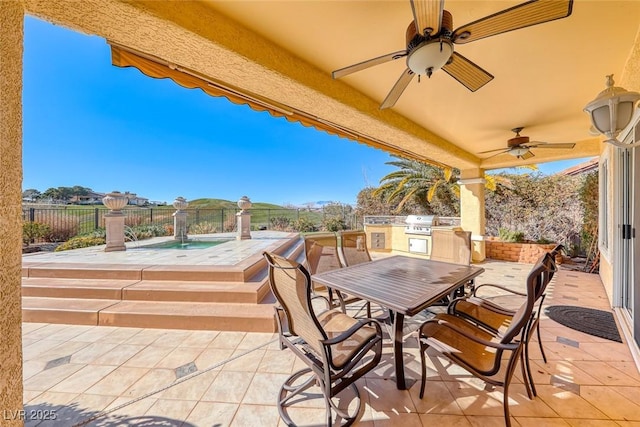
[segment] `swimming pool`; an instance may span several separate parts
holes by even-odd
[[[232,239],[221,239],[217,240],[188,240],[183,242],[179,240],[172,240],[138,247],[141,249],[175,249],[184,250],[203,249],[212,247],[217,246],[223,243],[230,241]]]

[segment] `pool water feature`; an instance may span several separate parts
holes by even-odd
[[[183,242],[179,240],[174,240],[142,246],[139,247],[142,249],[176,249],[183,250],[204,249],[214,247],[231,240],[227,239],[221,239],[219,240],[188,240]]]

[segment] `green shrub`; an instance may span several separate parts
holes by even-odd
[[[94,237],[105,238],[106,240],[106,229],[104,228],[98,228],[88,233],[84,233],[75,237],[81,237],[79,236],[86,237]]]
[[[206,221],[200,222],[196,224],[193,224],[189,226],[188,234],[210,234],[218,232],[218,228],[213,222]]]
[[[68,240],[78,234],[79,224],[79,219],[71,216],[64,216],[49,226],[51,230],[42,237],[49,242],[63,242]]]
[[[236,231],[236,220],[235,215],[227,215],[224,221],[223,228],[223,232],[231,232]]]
[[[576,252],[578,253],[587,254],[588,250],[593,247],[597,240],[598,232],[598,213],[599,193],[598,172],[596,171],[585,176],[579,189],[579,196],[583,218],[582,226],[580,230],[581,246]]]
[[[306,218],[301,218],[295,221],[294,221],[292,225],[294,230],[301,232],[309,232],[318,231],[316,226],[315,226],[313,222]]]
[[[72,238],[58,246],[57,246],[55,250],[56,252],[68,250],[88,247],[101,245],[106,243],[106,239],[102,237],[87,235],[77,236]]]
[[[131,231],[135,236],[137,240],[141,240],[155,237],[171,235],[167,233],[167,228],[161,225],[141,225],[139,226],[131,227]]]
[[[37,239],[44,237],[51,232],[51,228],[46,224],[35,222],[23,222],[23,228],[22,232],[23,236],[23,242],[26,246],[33,242]]]
[[[328,218],[323,221],[323,225],[326,230],[329,231],[335,232],[346,229],[346,225],[344,220],[341,218],[332,217],[334,218]]]
[[[277,216],[279,217],[274,217],[270,218],[270,225],[272,230],[284,231],[289,229],[291,226],[291,219],[287,217],[283,216]]]
[[[541,244],[549,244],[554,243],[553,241],[544,237],[542,237],[537,240],[536,239],[536,243]]]
[[[509,242],[524,242],[524,232],[518,231],[514,231],[503,228],[498,229],[498,236],[502,241]]]
[[[581,178],[572,176],[558,175],[547,176],[539,175],[528,175],[500,174],[499,176],[510,181],[510,186],[499,186],[497,190],[486,194],[486,235],[493,236],[499,236],[499,228],[510,230],[523,230],[526,241],[537,241],[542,238],[549,238],[568,247],[577,237],[583,220],[578,193],[578,188]]]

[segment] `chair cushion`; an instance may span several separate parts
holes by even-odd
[[[421,334],[426,338],[425,342],[439,352],[445,354],[466,364],[483,373],[488,373],[494,371],[496,366],[496,349],[484,345],[476,342],[434,321],[427,321],[421,328]],[[497,341],[493,335],[481,329],[462,318],[446,314],[437,314],[434,319],[437,320],[442,320],[483,340],[496,342]]]
[[[455,310],[456,314],[462,314],[470,317],[476,320],[500,333],[504,333],[510,325],[513,314],[506,314],[505,310],[489,301],[474,297],[470,297],[463,300],[458,300],[455,305]]]
[[[357,352],[372,339],[376,336],[376,328],[369,326],[363,326],[347,339],[331,347],[332,363],[337,367],[341,367],[348,363]],[[329,339],[334,338],[361,322],[343,313],[338,309],[334,309],[326,311],[318,316],[318,319],[326,333]]]

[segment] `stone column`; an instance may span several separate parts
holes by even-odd
[[[251,225],[251,215],[249,210],[253,204],[247,196],[242,196],[237,203],[241,211],[236,214],[237,220],[237,233],[236,240],[244,240],[251,239],[251,233],[250,235]]]
[[[117,191],[110,192],[103,199],[103,204],[111,210],[104,215],[106,232],[106,245],[105,252],[114,251],[126,251],[124,228],[125,226],[125,216],[120,209],[124,208],[127,205],[128,199],[121,193]]]
[[[19,415],[23,405],[21,285],[21,261],[22,223],[21,216],[22,154],[22,127],[23,31],[24,10],[21,1],[0,1],[0,222],[1,226],[0,239],[0,365],[0,425],[5,426],[23,426],[23,419]]]
[[[484,171],[481,169],[461,170],[460,189],[461,217],[461,227],[466,231],[471,231],[472,235],[472,262],[482,262],[486,257],[484,237],[485,235],[485,186]]]
[[[174,218],[174,239],[179,240],[183,242],[188,240],[187,231],[187,213],[185,210],[188,206],[187,200],[183,197],[178,197],[174,200],[173,205],[176,210],[177,211],[173,214]]]

